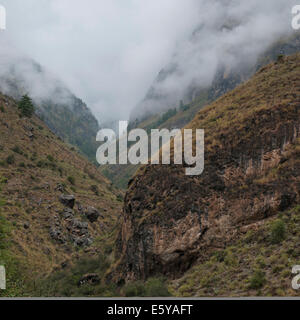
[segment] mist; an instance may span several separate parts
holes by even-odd
[[[31,85],[30,91],[36,96],[45,96],[53,91],[53,84],[64,83],[72,92],[85,101],[100,122],[128,119],[131,111],[145,96],[148,90],[162,68],[172,65],[176,66],[175,70],[154,88],[162,95],[171,95],[180,98],[191,84],[201,87],[209,85],[212,81],[219,65],[224,64],[228,67],[250,63],[280,36],[291,34],[292,5],[296,4],[294,0],[254,0],[250,1],[222,0],[154,0],[150,1],[132,0],[91,0],[84,2],[77,0],[0,0],[7,10],[7,30],[0,33],[0,75],[8,71],[8,66],[19,63],[26,82]],[[23,62],[30,58],[34,59],[46,69],[48,76],[42,82]]]

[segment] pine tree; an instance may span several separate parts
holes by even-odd
[[[26,94],[21,99],[18,105],[18,107],[21,113],[21,115],[30,118],[34,113],[34,106],[32,101],[30,97]]]

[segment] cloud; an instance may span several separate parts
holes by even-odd
[[[225,66],[227,70],[236,70],[240,72],[247,66],[253,65],[259,56],[271,45],[282,36],[289,36],[293,31],[291,27],[292,16],[291,10],[296,1],[290,0],[253,0],[249,1],[225,0],[213,1],[203,0],[199,1],[200,7],[199,19],[193,35],[179,43],[170,62],[170,67],[163,79],[158,79],[154,83],[145,100],[138,104],[132,117],[141,116],[138,112],[144,113],[178,106],[180,101],[191,87],[208,87],[212,82],[217,71],[220,66]]]
[[[1,51],[5,46],[9,57],[21,57],[23,53],[27,56],[33,58],[59,77],[74,93],[85,101],[100,121],[128,118],[131,110],[144,96],[160,69],[171,62],[177,64],[177,71],[162,84],[160,90],[167,92],[176,92],[179,96],[192,81],[200,85],[206,85],[210,83],[220,62],[224,61],[232,66],[238,61],[244,62],[253,59],[277,37],[290,31],[292,0],[253,0],[249,1],[223,0],[154,0],[150,1],[134,0],[90,0],[86,1],[72,0],[0,0],[7,10],[7,30],[0,34]],[[38,87],[37,83],[33,81],[34,85]]]
[[[85,101],[100,120],[106,119],[127,118],[131,109],[142,97],[161,67],[166,64],[177,43],[191,33],[197,20],[197,15],[194,11],[197,1],[165,0],[144,1],[136,0],[90,0],[85,2],[77,0],[0,0],[7,10],[8,16],[6,36],[19,52],[23,52],[28,56],[32,57],[61,78],[70,88],[77,95]]]

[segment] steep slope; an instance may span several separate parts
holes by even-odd
[[[171,278],[180,276],[193,265],[207,260],[212,253],[226,248],[250,230],[256,230],[267,221],[281,212],[286,212],[299,204],[300,176],[299,147],[300,123],[300,54],[288,57],[280,57],[277,62],[263,68],[249,80],[199,112],[187,128],[205,129],[205,169],[203,175],[192,177],[186,176],[184,166],[146,166],[141,169],[130,184],[125,200],[123,212],[123,224],[117,244],[118,262],[112,276],[121,281],[127,281],[146,278],[161,273]],[[298,219],[294,218],[294,243],[299,236]],[[298,253],[290,262],[300,258]],[[269,242],[263,244],[269,249]]]
[[[38,281],[57,269],[64,268],[80,259],[84,253],[89,257],[98,257],[103,250],[106,240],[113,241],[113,235],[119,215],[122,199],[122,195],[112,187],[110,182],[100,174],[96,167],[79,154],[74,148],[64,143],[60,138],[56,137],[38,117],[34,116],[30,119],[20,117],[16,103],[12,98],[0,94],[0,264],[4,264],[7,268],[8,282],[7,286],[8,290],[0,292],[1,296],[16,295],[28,295]]]
[[[43,120],[54,133],[66,141],[78,147],[80,151],[94,161],[97,147],[95,138],[99,129],[99,124],[84,102],[73,94],[66,86],[63,82],[42,67],[42,66],[31,59],[18,56],[19,55],[7,57],[5,51],[0,54],[0,90],[18,101],[23,94],[29,94],[35,102],[37,115]]]
[[[133,111],[131,115],[132,120],[131,127],[136,127],[148,130],[155,128],[165,128],[169,129],[176,128],[182,128],[192,120],[199,110],[211,103],[226,93],[247,80],[262,67],[276,60],[278,56],[282,54],[290,55],[300,51],[300,34],[296,32],[293,36],[280,39],[266,50],[263,54],[259,56],[256,62],[243,65],[239,65],[234,68],[229,68],[224,65],[220,65],[210,86],[206,87],[194,87],[191,94],[188,94],[189,98],[182,96],[178,99],[173,100],[166,97],[160,101],[157,96],[155,104],[159,102],[160,108],[156,109],[154,107],[153,112],[146,112],[142,104],[137,106]],[[105,166],[101,169],[104,175],[110,179],[114,184],[120,188],[126,189],[129,181],[138,168],[138,166],[126,165],[128,166]],[[169,75],[163,70],[158,77],[155,87]],[[151,105],[155,103],[151,100],[149,92],[144,101],[148,105],[151,111]],[[172,101],[173,105],[164,100]],[[153,92],[154,88],[150,88],[150,92]]]
[[[190,36],[182,40],[175,50],[168,64],[160,71],[142,101],[132,110],[131,120],[159,113],[175,107],[182,99],[186,105],[193,101],[203,89],[209,89],[213,81],[212,88],[220,90],[213,90],[211,97],[218,95],[219,97],[226,92],[233,89],[239,84],[252,76],[256,66],[260,62],[266,63],[282,53],[289,55],[294,53],[297,46],[299,51],[299,32],[292,32],[284,26],[281,31],[271,34],[263,40],[249,29],[248,34],[236,38],[244,27],[246,22],[239,16],[235,16],[235,9],[231,9],[237,4],[216,1],[214,9],[220,5],[222,13],[217,21],[207,20],[207,17],[202,17],[202,21],[194,30]],[[285,16],[287,22],[289,17]]]

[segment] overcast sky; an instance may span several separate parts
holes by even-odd
[[[240,22],[248,21],[239,34],[237,29],[231,36],[227,34],[228,40],[238,48],[241,42],[245,45],[245,33],[252,42],[249,51],[257,39],[262,44],[267,43],[266,39],[291,25],[288,19],[294,0],[240,0],[208,0],[88,0],[84,1],[74,0],[0,0],[7,10],[7,26],[6,35],[17,48],[46,67],[64,81],[75,94],[87,103],[99,120],[118,119],[127,119],[131,110],[143,97],[161,68],[168,63],[175,52],[182,61],[184,68],[190,68],[193,74],[196,70],[200,74],[200,67],[205,68],[222,47],[216,45],[219,41],[213,28],[220,27],[216,22],[222,17],[224,8],[229,6],[234,17],[239,17]],[[207,27],[205,42],[191,49],[186,45],[180,54],[180,45],[187,44],[186,40],[200,23],[205,23]],[[204,48],[206,41],[211,46],[206,52],[208,60],[203,59],[202,64],[198,66],[194,62],[200,61],[199,48]],[[206,78],[211,76],[211,70],[203,73]],[[198,49],[197,56],[189,51]],[[187,72],[184,79],[191,77]],[[175,86],[180,83],[176,79]],[[253,19],[247,19],[250,15]]]
[[[153,80],[159,71],[168,61],[176,43],[191,33],[197,21],[196,0],[89,0],[85,1],[73,0],[0,0],[7,10],[7,34],[18,48],[55,73],[80,97],[86,102],[99,119],[117,116],[126,119],[130,111],[144,95]]]

